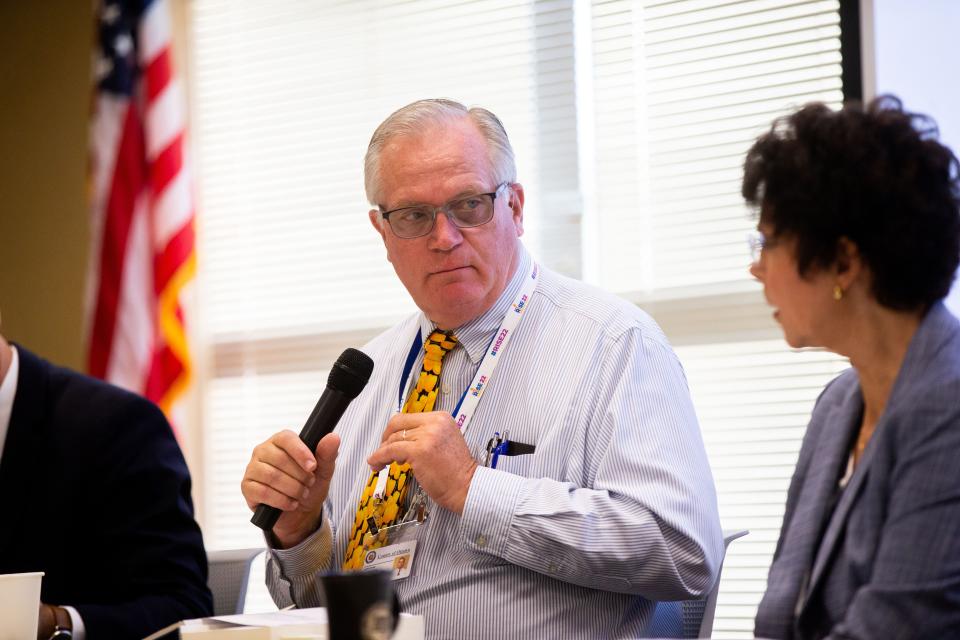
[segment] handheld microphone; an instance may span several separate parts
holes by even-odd
[[[352,400],[356,398],[368,382],[374,366],[372,359],[361,351],[349,347],[340,356],[331,369],[326,387],[300,433],[300,438],[313,453],[323,436],[332,431]],[[271,531],[281,514],[280,509],[261,503],[257,507],[251,520],[252,523],[266,532]]]

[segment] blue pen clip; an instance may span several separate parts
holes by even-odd
[[[492,449],[492,457],[490,461],[490,468],[496,469],[499,456],[505,454],[508,448],[509,442],[508,437],[510,433],[505,430],[502,438],[497,438],[497,443]],[[495,436],[499,436],[499,434],[495,434]]]

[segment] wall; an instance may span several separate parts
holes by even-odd
[[[960,71],[960,49],[956,40],[960,30],[960,3],[955,0],[874,0],[874,34],[876,41],[876,84],[878,93],[892,92],[900,96],[911,110],[930,114],[938,121],[943,140],[955,150],[960,150],[960,85],[956,82]]]
[[[78,0],[0,1],[0,150],[0,270],[0,308],[4,335],[59,363],[82,369],[83,294],[88,248],[88,235],[85,191],[86,133],[89,99],[90,56],[93,27],[92,3]]]
[[[877,94],[892,93],[900,96],[908,110],[927,114],[933,117],[939,125],[942,141],[960,155],[960,85],[957,81],[960,76],[960,46],[956,40],[960,30],[960,2],[951,0],[867,0],[867,13],[872,12],[873,35],[875,42],[875,83]],[[948,299],[948,304],[954,312],[960,314],[960,286],[955,285]]]

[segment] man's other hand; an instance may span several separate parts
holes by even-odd
[[[390,419],[382,437],[381,445],[368,459],[368,463],[376,471],[393,462],[409,463],[418,482],[430,498],[439,505],[458,514],[462,513],[471,481],[477,465],[451,415],[446,412],[425,412],[427,413],[397,414]]]

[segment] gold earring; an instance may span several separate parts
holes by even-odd
[[[839,301],[843,298],[844,292],[839,284],[835,284],[833,290],[833,298],[835,301]]]

